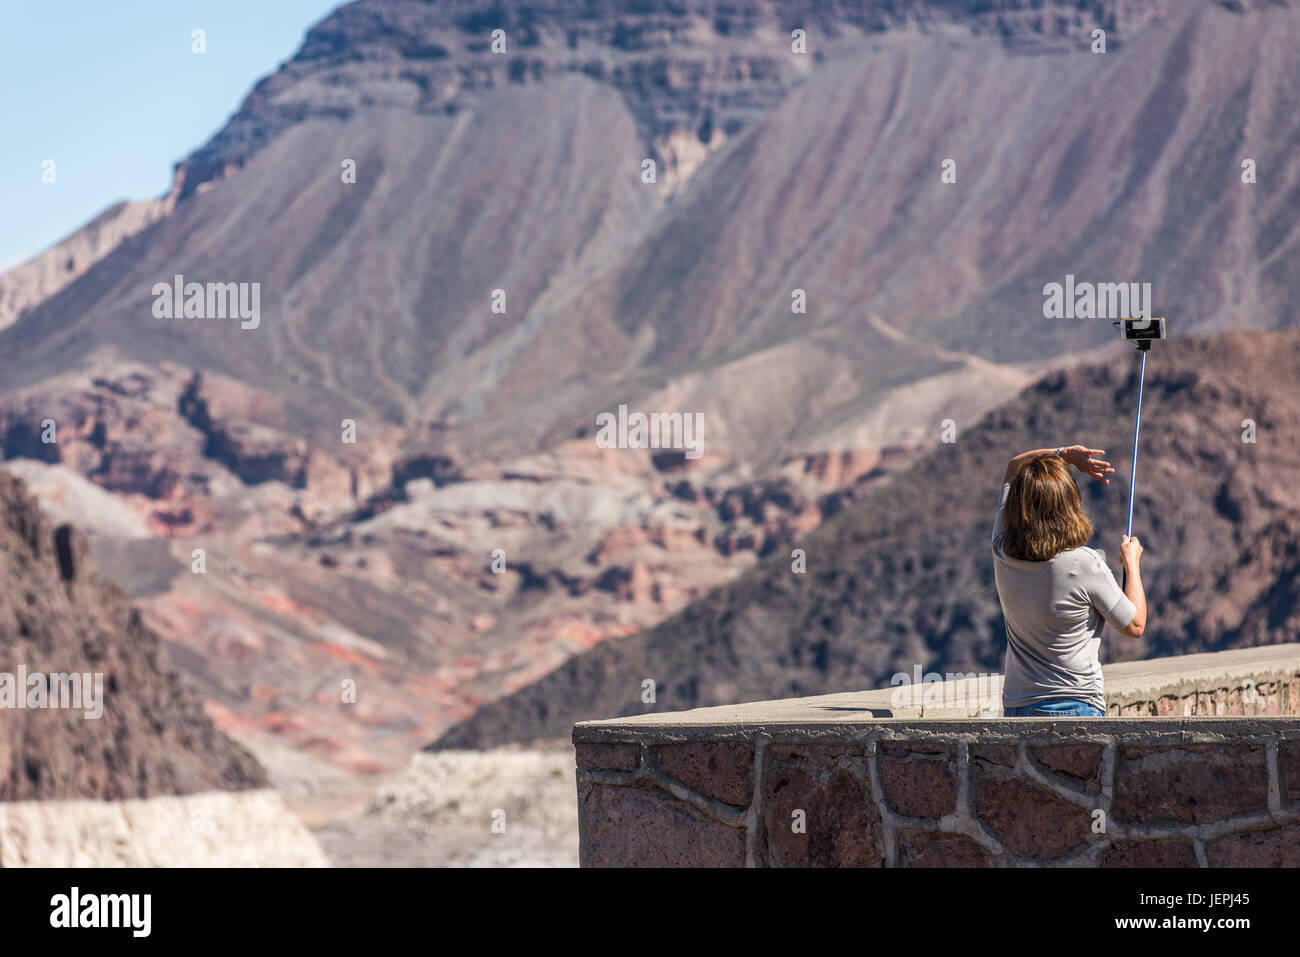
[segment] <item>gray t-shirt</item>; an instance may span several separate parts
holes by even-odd
[[[1080,700],[1104,710],[1102,674],[1098,653],[1105,622],[1122,631],[1137,613],[1133,602],[1124,595],[1101,551],[1086,546],[1065,550],[1044,563],[1011,558],[1002,551],[1004,509],[1011,483],[1003,483],[992,536],[996,585],[1005,620],[1007,637],[1003,706],[1009,708],[1064,698]]]

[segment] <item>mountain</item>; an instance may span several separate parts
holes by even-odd
[[[1287,93],[1300,12],[1272,6],[1242,16],[1214,3],[1060,5],[1064,33],[1046,12],[990,19],[983,4],[706,5],[699,13],[665,2],[624,18],[617,5],[426,4],[415,0],[366,0],[342,7],[311,30],[296,57],[257,86],[225,129],[178,167],[176,208],[0,334],[0,381],[27,386],[104,351],[225,373],[266,396],[254,420],[335,448],[341,419],[450,429],[438,441],[475,455],[551,447],[621,401],[698,409],[709,423],[710,447],[735,459],[769,464],[783,453],[870,442],[860,423],[893,387],[965,373],[965,393],[1000,384],[986,364],[1042,361],[1100,344],[1109,332],[1096,324],[1042,322],[1043,285],[1066,277],[1152,283],[1157,309],[1182,317],[1185,331],[1280,327],[1290,313],[1297,250],[1287,144],[1299,127]],[[179,274],[199,282],[261,282],[262,325],[245,331],[230,321],[154,318],[154,286]],[[642,159],[668,157],[671,134],[691,133],[706,153],[683,184],[642,184]],[[1106,54],[1089,53],[1084,26],[1095,17],[1118,35]],[[790,54],[787,26],[808,18],[814,53]],[[491,54],[487,41],[494,24],[517,36],[513,53]],[[887,10],[912,9],[925,30],[900,29]],[[1254,189],[1239,179],[1247,157],[1262,171]],[[807,292],[808,314],[791,314],[792,290]],[[506,314],[491,312],[493,289],[505,292]],[[944,159],[955,161],[956,183],[940,181]],[[1192,82],[1210,70],[1226,77],[1221,85]],[[346,160],[356,162],[356,183],[342,181]]]
[[[0,450],[52,496],[78,502],[92,481],[135,515],[96,510],[82,517],[95,551],[231,734],[285,743],[355,772],[395,767],[439,732],[597,645],[642,632],[777,553],[938,445],[949,422],[961,432],[1044,373],[1099,356],[1114,333],[1105,321],[1043,319],[1044,287],[1053,282],[1145,282],[1178,335],[1294,326],[1299,121],[1292,106],[1300,14],[1292,5],[1141,0],[815,2],[441,2],[362,0],[342,6],[309,29],[301,49],[257,86],[213,139],[177,164],[173,189],[145,218],[115,214],[61,279],[15,300],[0,336]],[[700,415],[705,453],[600,447],[595,421],[619,407]],[[256,319],[158,317],[176,275],[191,283],[243,283]],[[877,656],[910,656],[917,640],[903,631]],[[353,708],[339,705],[345,681],[361,690]],[[792,51],[793,30],[806,30],[807,53]],[[1094,28],[1106,31],[1106,52],[1092,53]]]
[[[1132,421],[1137,391],[1137,356],[1127,350],[1110,361],[1051,374],[909,469],[879,485],[796,544],[807,553],[807,572],[793,573],[790,553],[777,554],[660,625],[630,638],[609,641],[571,660],[540,681],[484,708],[438,740],[432,749],[496,746],[507,742],[564,736],[577,720],[886,686],[895,672],[1000,672],[1005,641],[988,543],[1006,461],[1023,450],[1077,443],[1105,449],[1116,471],[1108,486],[1080,476],[1085,508],[1097,529],[1089,545],[1103,549],[1115,569],[1125,520]],[[1144,545],[1143,574],[1149,605],[1147,632],[1138,642],[1108,634],[1102,649],[1106,660],[1175,655],[1293,641],[1300,635],[1300,486],[1292,479],[1300,465],[1295,438],[1300,421],[1300,331],[1172,339],[1155,345],[1148,361],[1133,531]],[[656,703],[641,704],[641,681],[656,681]]]
[[[0,672],[15,682],[20,674],[35,684],[14,685],[25,702],[40,702],[30,694],[56,674],[99,674],[102,690],[95,706],[85,697],[80,708],[17,708],[12,700],[0,715],[0,802],[80,798],[110,800],[257,788],[266,785],[265,771],[250,754],[216,729],[199,701],[163,663],[158,636],[147,629],[120,589],[104,581],[92,567],[86,538],[69,525],[53,526],[19,480],[0,472]],[[80,686],[89,694],[94,681]]]

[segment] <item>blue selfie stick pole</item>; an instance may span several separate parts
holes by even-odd
[[[1141,363],[1139,377],[1139,386],[1132,452],[1126,528],[1126,537],[1131,537],[1134,492],[1137,468],[1138,450],[1146,359],[1152,340],[1165,338],[1165,318],[1150,318],[1126,319],[1118,321],[1114,324],[1121,326],[1126,340],[1135,341],[1141,356]],[[1122,588],[1127,589],[1127,571],[1125,568]]]
[[[1133,443],[1126,529],[1126,535],[1131,537],[1133,505],[1133,497],[1137,467],[1138,449],[1145,367],[1147,350],[1143,349],[1141,353],[1141,361],[1138,398]]]

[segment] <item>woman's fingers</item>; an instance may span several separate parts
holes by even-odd
[[[1106,461],[1090,457],[1088,460],[1086,470],[1091,476],[1101,481],[1105,484],[1109,484],[1109,480],[1104,476],[1114,473],[1114,468]],[[1097,450],[1097,454],[1101,454],[1100,450]]]
[[[1079,445],[1070,447],[1069,451],[1079,453],[1084,460],[1078,467],[1089,475],[1109,485],[1109,481],[1105,476],[1109,474],[1113,474],[1115,470],[1108,461],[1096,457],[1106,454],[1104,449],[1094,449]]]

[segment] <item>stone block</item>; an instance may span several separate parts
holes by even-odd
[[[1300,823],[1293,823],[1285,826],[1240,832],[1226,835],[1209,844],[1205,850],[1211,867],[1290,868],[1300,867]]]
[[[795,763],[810,767],[828,768],[844,764],[844,760],[861,758],[865,752],[861,745],[842,743],[821,744],[776,742],[769,745],[767,751],[768,762],[775,764]]]
[[[1286,740],[1278,743],[1278,764],[1281,799],[1283,803],[1300,802],[1300,740]]]
[[[975,807],[977,816],[999,837],[1006,848],[1022,856],[1048,861],[1066,856],[1088,843],[1092,818],[1088,809],[1065,800],[1036,785],[1015,777],[995,778],[973,766],[972,777],[975,788]]]
[[[1089,783],[1095,783],[1097,776],[1103,751],[1102,745],[1096,744],[1082,743],[1044,746],[1034,749],[1033,753],[1039,762],[1051,769]]]
[[[1100,856],[1099,866],[1113,868],[1135,868],[1150,867],[1165,868],[1188,867],[1193,868],[1199,866],[1191,840],[1184,838],[1121,841]]]
[[[745,831],[710,819],[693,807],[654,787],[586,785],[579,788],[580,822],[584,838],[582,866],[591,867],[745,867]]]
[[[898,835],[898,864],[903,867],[984,868],[994,866],[993,857],[983,846],[965,835],[930,831],[900,831]]]
[[[582,770],[599,770],[632,771],[638,767],[640,746],[633,743],[579,743],[575,746],[577,769]]]
[[[919,747],[908,743],[879,744],[877,751],[877,764],[885,799],[891,810],[904,816],[937,818],[956,811],[957,793],[956,769],[951,747],[942,747],[921,743]]]
[[[773,867],[881,867],[884,863],[882,825],[874,804],[869,798],[867,782],[845,768],[821,771],[795,766],[779,766],[769,769],[766,775],[763,816],[766,838],[766,864]],[[803,811],[804,833],[794,830],[795,811]]]
[[[753,791],[753,745],[748,742],[699,742],[686,744],[661,745],[657,750],[659,770],[692,789],[733,806],[744,807],[749,805]]]
[[[1263,745],[1230,743],[1222,745],[1192,745],[1180,747],[1121,747],[1117,763],[1112,815],[1121,821],[1148,824],[1200,824],[1224,819],[1237,814],[1265,810],[1267,806],[1267,770]]]
[[[973,762],[984,762],[1007,767],[1014,767],[1018,759],[1018,751],[1016,747],[1008,745],[988,744],[971,744],[968,750],[969,759]]]

